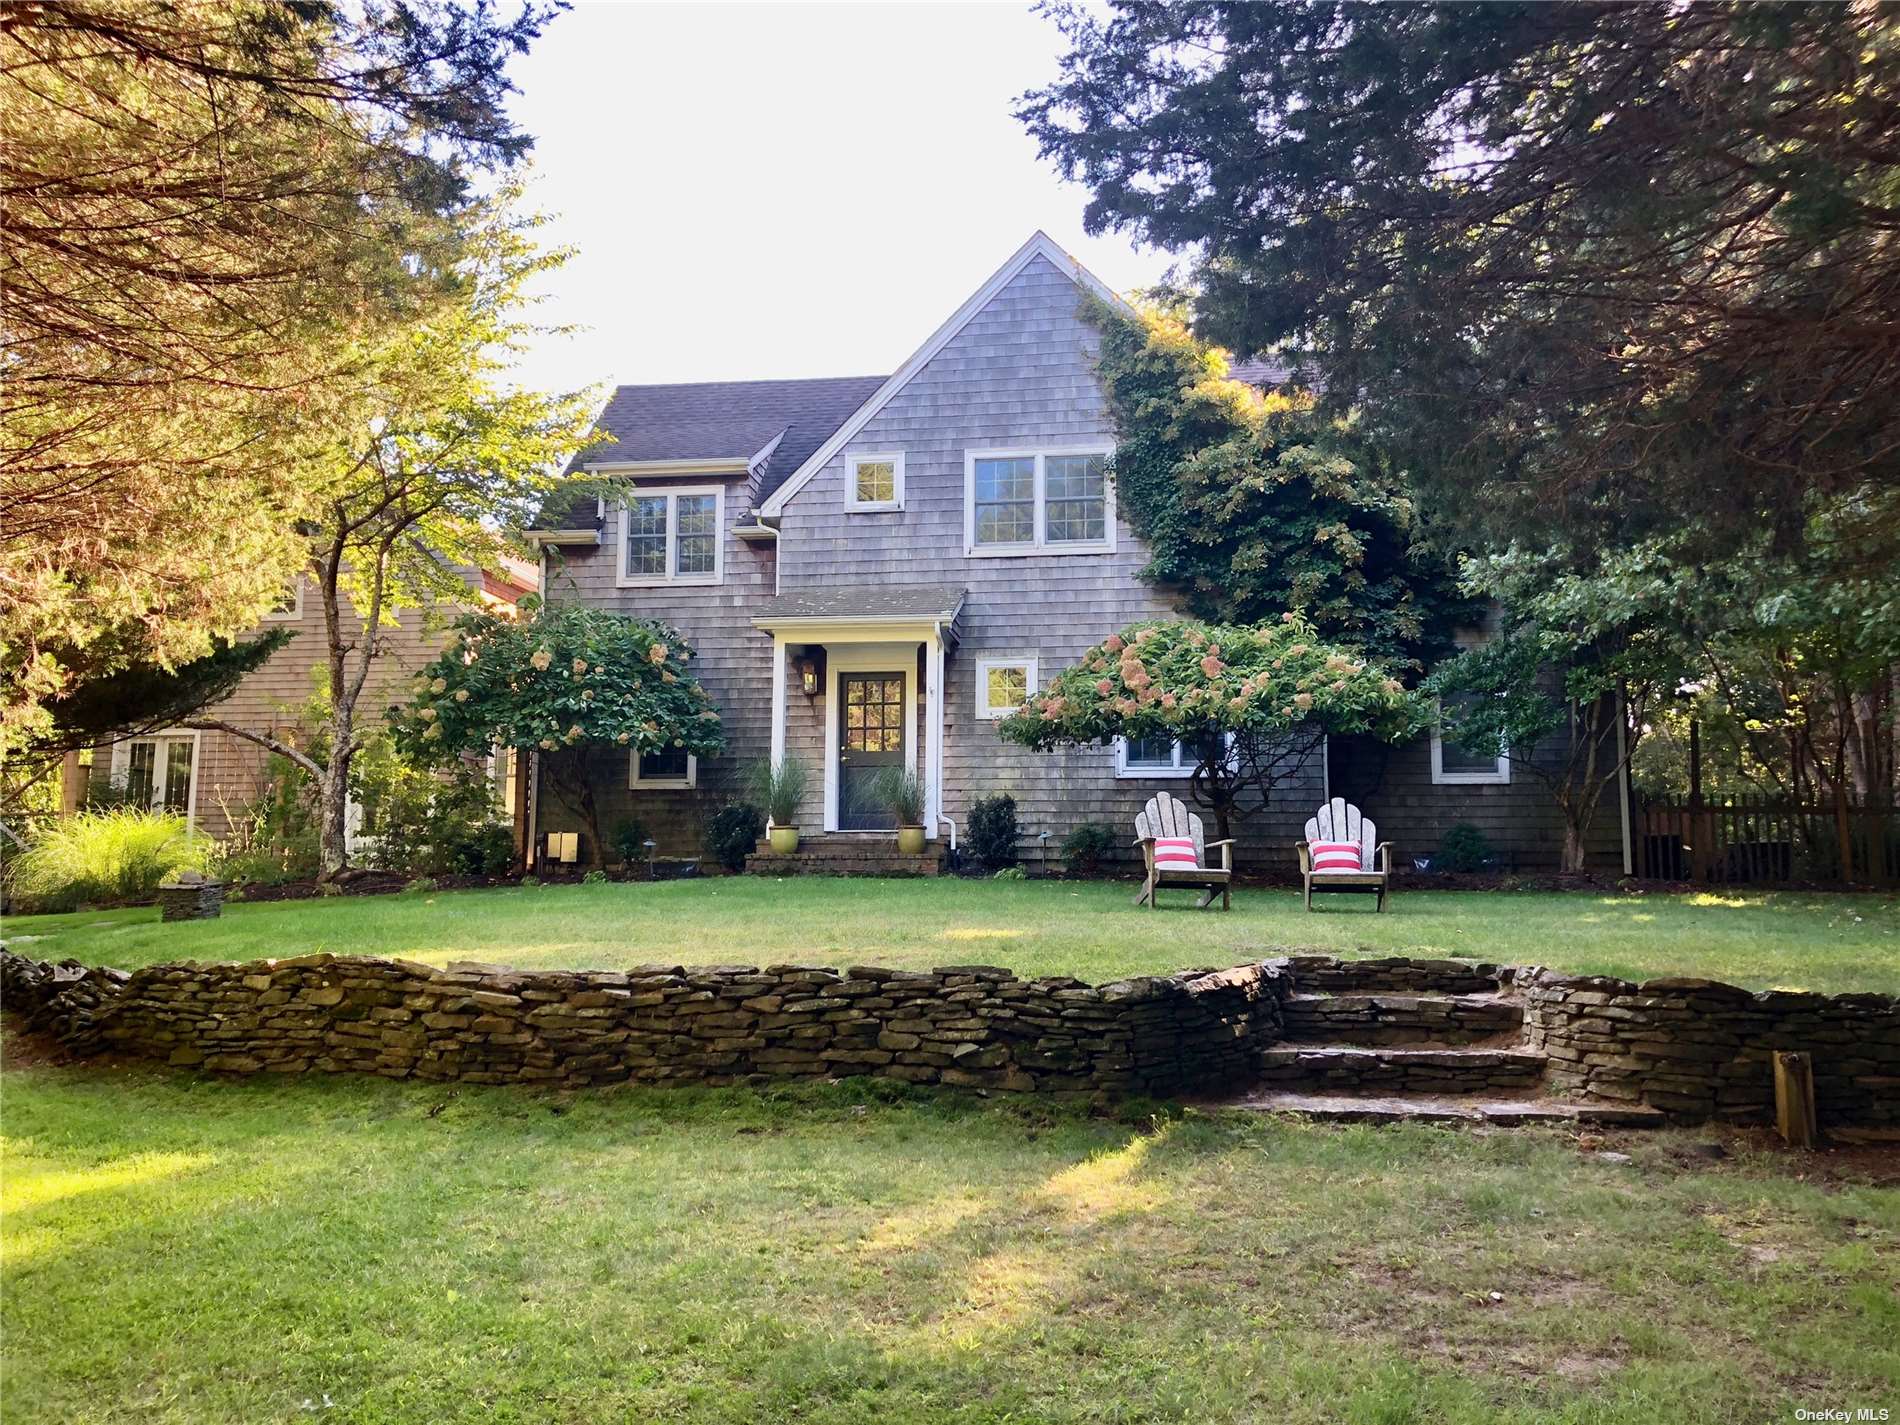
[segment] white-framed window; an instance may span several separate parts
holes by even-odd
[[[189,819],[194,817],[200,734],[194,731],[154,733],[113,744],[109,774],[113,789],[127,804],[145,810],[171,812]]]
[[[674,747],[646,752],[635,752],[630,757],[629,787],[635,789],[680,789],[696,787],[697,758],[682,748]]]
[[[724,487],[719,485],[634,489],[621,511],[617,585],[624,587],[666,584],[703,586],[723,582]]]
[[[1041,553],[1103,553],[1115,548],[1115,515],[1113,491],[1107,470],[1111,445],[1039,450],[975,450],[966,452],[965,545],[968,556],[1002,556]]]
[[[864,453],[848,455],[845,459],[845,503],[848,511],[869,512],[902,510],[904,501],[904,454],[900,451],[887,453]]]
[[[301,619],[304,611],[304,599],[305,579],[299,576],[284,594],[278,603],[262,616],[265,621],[292,621]]]
[[[1508,750],[1470,749],[1443,737],[1442,723],[1434,723],[1431,741],[1432,783],[1442,785],[1508,785],[1510,781],[1510,761]],[[1455,703],[1466,703],[1484,695],[1475,693],[1453,693],[1448,700]]]
[[[975,664],[976,676],[975,715],[978,720],[995,720],[1017,711],[1037,689],[1038,659],[1029,655],[998,655],[979,657]]]
[[[1125,779],[1183,779],[1191,777],[1202,760],[1201,751],[1194,745],[1163,736],[1116,739],[1116,776]]]

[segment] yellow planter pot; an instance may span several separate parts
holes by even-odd
[[[897,831],[897,844],[900,853],[910,855],[922,854],[925,844],[925,827],[920,826],[900,826]]]
[[[788,855],[796,852],[799,844],[799,829],[794,826],[773,826],[768,832],[769,843],[773,852],[780,855]]]

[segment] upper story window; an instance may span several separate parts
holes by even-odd
[[[621,524],[619,586],[671,584],[696,585],[721,583],[723,574],[723,486],[635,490],[623,508]]]
[[[859,454],[846,456],[846,508],[855,511],[886,511],[903,509],[904,495],[904,458],[902,452],[880,454]]]
[[[1433,728],[1431,751],[1433,783],[1444,785],[1507,785],[1510,781],[1510,760],[1507,749],[1466,746],[1444,737],[1442,723]],[[1441,703],[1466,704],[1484,695],[1470,692],[1449,694]]]
[[[1098,553],[1114,549],[1114,509],[1107,469],[1110,449],[1102,447],[1037,451],[974,451],[966,453],[966,554],[982,556],[1041,553]]]
[[[1037,687],[1037,659],[1031,656],[1010,655],[978,658],[976,662],[976,717],[981,720],[995,720],[1019,710]]]
[[[299,576],[277,602],[263,617],[267,621],[285,621],[301,619],[303,613],[305,580]]]

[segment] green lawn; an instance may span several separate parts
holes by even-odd
[[[614,1090],[563,1098],[360,1079],[217,1081],[160,1071],[38,1067],[7,1071],[0,1186],[0,1303],[7,1425],[514,1422],[1027,1422],[1031,1421],[1712,1422],[1792,1420],[1795,1405],[1900,1407],[1900,1189],[1872,1181],[1878,1160],[1791,1159],[1731,1137],[1726,1160],[1696,1155],[1714,1133],[1628,1135],[1622,1165],[1557,1132],[1320,1126],[1235,1115],[1102,1118],[863,1082],[762,1091]]]
[[[14,948],[46,958],[71,958],[128,967],[174,958],[241,959],[322,951],[395,955],[437,964],[471,958],[526,966],[619,967],[639,962],[880,964],[900,968],[978,962],[1009,966],[1024,974],[1063,973],[1095,981],[1199,965],[1226,965],[1291,949],[1445,954],[1639,978],[1673,973],[1823,991],[1900,990],[1900,902],[1889,896],[1756,894],[1645,895],[1422,892],[1396,895],[1384,916],[1356,898],[1308,915],[1292,890],[1242,889],[1231,914],[1194,911],[1186,894],[1159,914],[1131,907],[1133,886],[1111,883],[724,878],[652,884],[574,885],[235,905],[217,923],[160,925],[155,909],[9,918],[4,934]]]

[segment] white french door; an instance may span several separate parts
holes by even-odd
[[[162,733],[129,739],[114,746],[112,760],[112,782],[128,805],[190,817],[192,812],[198,738],[195,733]]]

